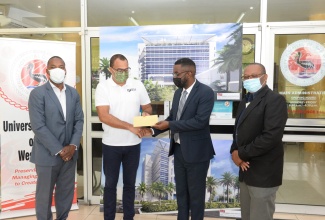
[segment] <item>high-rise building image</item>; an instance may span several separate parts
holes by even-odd
[[[166,186],[168,183],[168,174],[169,164],[168,166],[169,160],[168,155],[169,147],[169,143],[164,141],[160,139],[158,139],[155,146],[153,146],[154,149],[152,154],[150,155],[147,154],[144,159],[142,163],[142,170],[141,179],[142,183],[144,183],[148,186],[155,182],[160,182],[164,184]],[[151,200],[152,196],[147,192],[143,199],[147,200]]]
[[[219,72],[219,66],[214,64],[218,56],[217,47],[217,39],[215,34],[192,34],[190,35],[158,35],[142,36],[143,43],[138,44],[138,61],[139,69],[138,69],[140,81],[149,80],[162,86],[167,86],[174,85],[172,72],[175,61],[183,57],[191,58],[196,64],[196,78],[203,83],[210,86],[216,92],[222,91],[235,92],[240,92],[240,70],[232,71],[228,74],[224,72]]]
[[[147,154],[144,157],[142,164],[141,182],[146,184],[146,186],[150,186],[153,182],[162,182],[166,187],[170,183],[174,184],[175,187],[176,185],[174,169],[174,156],[168,157],[170,143],[158,138],[158,140],[154,147],[153,151],[151,155]],[[143,196],[142,200],[150,201],[154,199],[152,195],[148,192]],[[176,200],[176,188],[173,193],[168,195],[165,199],[172,200]],[[210,165],[206,176],[211,176],[211,167]],[[206,192],[206,202],[211,194]],[[137,191],[137,197],[139,196]]]
[[[139,60],[139,71],[141,74],[141,80],[151,80],[163,86],[166,85],[173,85],[172,74],[174,62],[178,59],[184,57],[190,58],[196,63],[197,73],[203,72],[211,67],[216,56],[216,44],[214,34],[195,34],[191,35],[171,35],[143,36],[142,39],[145,43],[138,44]]]
[[[147,154],[144,157],[142,164],[141,177],[141,183],[145,183],[147,187],[148,186],[152,184],[152,174],[151,170],[152,164],[151,155]],[[139,199],[141,200],[150,201],[152,197],[151,194],[147,192],[142,196],[144,197]],[[138,195],[140,196],[138,191],[136,189],[136,195]]]
[[[168,183],[168,157],[169,147],[169,143],[166,142],[160,139],[157,142],[151,157],[152,163],[152,182],[161,182],[165,185],[169,184]]]

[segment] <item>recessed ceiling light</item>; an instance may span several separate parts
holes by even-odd
[[[134,12],[136,11],[131,11],[132,14],[136,13]]]
[[[39,8],[41,8],[40,4],[38,7]]]
[[[250,9],[251,10],[253,10],[255,8],[251,6]]]

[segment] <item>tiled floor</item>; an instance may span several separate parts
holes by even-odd
[[[75,210],[70,212],[68,220],[96,220],[103,219],[103,213],[99,211],[99,205],[92,205],[90,206],[81,204],[80,203],[79,210]],[[325,216],[305,215],[275,213],[274,218],[278,219],[291,220],[325,220]],[[159,214],[161,215],[151,214],[137,214],[134,219],[135,220],[175,220],[178,218],[175,216],[165,215]],[[15,218],[15,220],[36,220],[35,216],[28,216],[30,217]],[[229,220],[229,218],[225,219],[226,218],[203,218],[206,220]],[[116,220],[123,220],[123,214],[117,213],[116,216]]]

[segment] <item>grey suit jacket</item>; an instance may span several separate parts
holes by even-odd
[[[62,107],[49,82],[36,88],[31,91],[28,103],[30,120],[32,129],[35,135],[34,138],[34,143],[32,149],[32,153],[30,161],[37,165],[46,166],[55,166],[61,159],[60,155],[56,155],[65,145],[73,144],[79,147],[82,134],[84,118],[83,112],[81,107],[79,94],[77,92],[73,87],[66,85],[66,122],[64,118]],[[77,160],[77,150],[73,156],[73,160]]]

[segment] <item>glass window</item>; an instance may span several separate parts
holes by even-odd
[[[14,1],[0,1],[0,28],[33,28],[56,27],[79,27],[81,18],[80,13],[80,0],[58,1],[32,1],[16,0]]]
[[[285,96],[288,107],[289,118],[325,118],[325,81],[324,77],[325,71],[324,61],[325,57],[324,52],[325,38],[325,34],[295,34],[289,35],[286,34],[282,35],[275,35],[274,68],[274,90]]]
[[[325,20],[325,15],[324,13],[325,9],[325,5],[323,0],[311,0],[307,1],[303,0],[268,0],[267,11],[267,16],[268,14],[267,21],[270,22],[297,21],[321,20]]]
[[[141,0],[127,1],[125,0],[112,2],[99,0],[88,0],[87,6],[88,16],[87,15],[88,21],[87,25],[96,27],[103,26],[121,26],[144,25],[178,24],[201,24],[245,22],[246,23],[259,22],[260,18],[260,1],[244,1],[238,2],[238,0],[218,1],[205,0],[201,1],[177,1],[163,0],[147,1]]]
[[[284,155],[284,164],[283,183],[278,190],[275,203],[309,205],[325,205],[325,190],[324,186],[325,174],[324,170],[325,158],[325,143],[313,143],[307,142],[303,143],[287,142],[284,145],[285,154]]]

